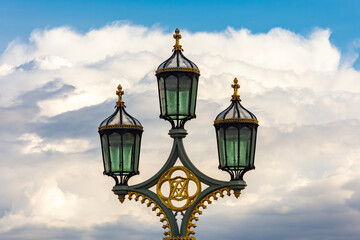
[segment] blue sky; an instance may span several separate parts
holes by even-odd
[[[177,27],[187,29],[191,31],[223,31],[228,25],[237,28],[247,28],[254,32],[266,32],[275,27],[280,27],[303,34],[310,33],[314,27],[330,28],[332,32],[331,41],[344,51],[350,51],[353,47],[353,41],[359,37],[360,27],[359,17],[360,13],[360,2],[351,0],[320,0],[316,1],[310,0],[295,1],[297,0],[258,1],[202,1],[97,1],[93,0],[85,1],[76,0],[72,1],[46,1],[36,0],[32,1],[20,0],[9,1],[2,0],[0,11],[0,50],[4,49],[9,41],[19,37],[24,40],[34,28],[49,28],[66,25],[74,27],[78,31],[86,31],[90,29],[100,27],[115,20],[123,20],[130,21],[135,24],[150,26],[158,24],[169,31]]]
[[[167,135],[170,125],[159,118],[157,87],[154,72],[158,65],[171,55],[174,42],[172,35],[175,28],[180,28],[185,56],[197,64],[201,71],[196,112],[197,117],[185,124],[189,134],[184,140],[185,147],[190,158],[199,169],[213,177],[228,181],[229,176],[219,170],[213,121],[218,113],[228,107],[232,90],[230,86],[235,76],[239,79],[242,104],[257,116],[260,122],[255,163],[257,169],[246,173],[245,178],[248,185],[238,200],[233,196],[216,201],[200,215],[195,237],[199,239],[236,239],[245,235],[248,240],[358,240],[360,235],[360,75],[359,67],[360,27],[360,1],[220,1],[37,1],[0,1],[0,133],[0,182],[5,183],[0,186],[0,238],[18,240],[42,239],[109,240],[126,236],[134,240],[160,240],[163,232],[159,220],[151,210],[127,199],[121,206],[111,190],[114,184],[113,179],[104,176],[97,128],[101,121],[113,112],[116,87],[122,83],[127,111],[141,122],[144,127],[140,160],[140,175],[131,178],[130,185],[149,179],[162,166],[171,148],[171,138]]]

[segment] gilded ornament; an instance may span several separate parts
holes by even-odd
[[[181,166],[176,166],[171,168],[164,173],[159,180],[157,184],[157,194],[160,199],[167,207],[173,211],[182,211],[187,209],[196,199],[199,195],[201,191],[201,183],[197,178],[190,170],[185,167]],[[194,182],[196,186],[196,192],[192,195],[189,194],[189,183],[190,181]],[[169,193],[165,197],[161,190],[164,183],[169,183]],[[177,171],[181,171],[185,173],[186,177],[177,176],[173,177],[172,174]],[[175,206],[172,201],[185,202],[182,206]]]

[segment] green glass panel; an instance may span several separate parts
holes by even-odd
[[[238,129],[235,127],[230,127],[225,130],[226,147],[227,165],[229,167],[234,167],[238,166],[239,152]]]
[[[123,136],[123,171],[126,172],[133,172],[133,166],[132,161],[134,157],[135,138],[133,134],[129,133],[125,133]]]
[[[102,145],[103,154],[104,166],[105,169],[104,169],[106,173],[109,173],[110,169],[109,163],[110,161],[109,157],[108,140],[107,135],[104,134],[101,139]]]
[[[191,104],[191,108],[190,112],[191,116],[194,116],[195,114],[196,98],[197,94],[198,78],[199,77],[195,76],[193,77],[192,88]]]
[[[111,165],[111,172],[118,172],[122,170],[122,160],[121,135],[117,133],[112,133],[109,137],[110,158],[111,162],[110,167]]]
[[[254,166],[255,149],[256,143],[256,135],[257,129],[254,127],[253,126],[252,132],[251,147],[251,153],[250,162],[250,166]]]
[[[251,137],[251,129],[247,127],[244,127],[240,129],[240,166],[245,166],[243,167],[249,166],[250,158]]]
[[[134,169],[135,172],[138,172],[139,159],[140,151],[140,140],[141,136],[138,134],[136,134],[135,152]]]
[[[177,95],[177,81],[178,81],[176,77],[172,75],[171,75],[165,79],[166,85],[166,91],[167,109],[167,114],[170,115],[177,115],[177,106],[178,102]]]
[[[166,114],[166,109],[165,94],[164,83],[164,79],[161,77],[159,80],[159,89],[160,101],[161,115],[165,116],[164,115]]]
[[[217,134],[218,146],[219,154],[220,166],[221,168],[225,166],[225,145],[224,134],[224,130],[221,128],[217,130]]]
[[[179,79],[179,115],[183,115],[187,116],[189,115],[190,101],[191,80],[192,79],[187,76],[181,76]]]

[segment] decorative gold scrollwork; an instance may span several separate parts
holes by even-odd
[[[212,202],[210,198],[212,197],[214,201],[218,199],[217,193],[222,199],[225,195],[224,194],[225,191],[229,197],[231,195],[231,191],[229,187],[225,187],[227,188],[222,188],[210,193],[199,202],[194,209],[189,219],[187,226],[186,236],[189,237],[195,234],[195,231],[191,230],[191,228],[196,228],[196,224],[192,222],[200,220],[194,215],[196,214],[201,215],[202,213],[203,212],[199,209],[202,208],[202,210],[207,208],[207,205],[211,204]],[[239,198],[240,193],[241,192],[234,192],[235,196]]]
[[[167,207],[173,211],[182,211],[187,209],[194,201],[199,195],[201,191],[201,183],[197,178],[190,170],[183,166],[176,166],[171,168],[162,175],[157,184],[157,194],[160,199]],[[195,183],[196,188],[196,192],[190,196],[189,191],[189,184],[191,181]],[[165,197],[161,190],[164,183],[168,183],[170,188],[168,193]],[[177,171],[181,171],[185,173],[186,177],[177,176],[173,177],[172,174]],[[185,202],[182,206],[175,206],[172,201]]]
[[[146,203],[147,207],[152,207],[152,211],[156,211],[159,210],[156,214],[159,218],[160,216],[160,222],[164,223],[163,224],[163,226],[162,226],[165,231],[164,234],[166,236],[171,236],[171,229],[169,221],[166,215],[156,202],[155,202],[147,196],[140,193],[133,192],[129,192],[129,200],[132,200],[135,195],[134,201],[139,201],[139,199],[141,196],[141,201],[140,201],[142,204]],[[147,204],[146,202],[147,200]]]

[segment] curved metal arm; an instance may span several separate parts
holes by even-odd
[[[195,167],[187,155],[182,140],[187,134],[186,129],[171,129],[169,134],[174,140],[171,152],[165,164],[154,176],[143,182],[132,186],[119,185],[113,186],[113,192],[119,196],[119,199],[123,199],[129,192],[133,192],[141,194],[147,197],[149,202],[151,200],[158,205],[162,212],[166,215],[166,219],[170,226],[171,236],[176,236],[188,237],[189,233],[194,234],[188,231],[192,225],[190,219],[195,213],[194,211],[200,207],[204,206],[203,203],[204,199],[209,199],[210,195],[216,198],[216,194],[224,195],[218,190],[227,188],[228,194],[230,194],[230,190],[233,190],[240,195],[240,191],[246,187],[246,183],[242,180],[234,181],[220,181],[207,176]],[[173,167],[178,158],[184,166],[194,173],[195,176],[203,183],[210,186],[203,190],[194,202],[186,211],[183,217],[180,232],[176,221],[175,214],[168,208],[164,204],[155,193],[149,190],[151,187],[155,186],[163,174],[172,167]],[[143,198],[143,203],[147,200]]]

